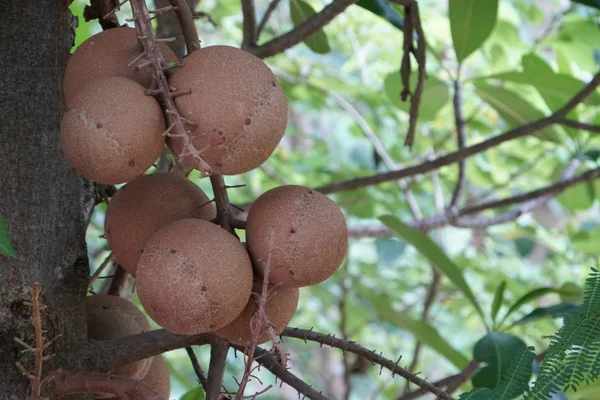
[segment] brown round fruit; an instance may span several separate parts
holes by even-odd
[[[117,77],[113,77],[94,81],[77,93],[72,100],[72,108],[64,114],[61,124],[61,143],[64,155],[73,168],[90,180],[106,184],[119,184],[129,181],[142,174],[155,162],[160,155],[164,145],[165,122],[161,108],[155,99],[145,94],[142,86],[128,79]]]
[[[157,392],[165,399],[169,399],[171,387],[170,382],[170,376],[167,364],[163,357],[159,355],[154,357],[150,369],[142,382],[152,387]]]
[[[289,323],[293,316],[297,308],[299,297],[299,287],[284,288],[277,286],[269,285],[269,297],[266,308],[267,314],[275,335],[279,335]],[[251,327],[250,329],[251,320],[258,307],[257,300],[253,295],[247,305],[240,315],[232,322],[214,333],[233,344],[243,346],[249,346],[252,338]],[[268,325],[263,327],[257,344],[262,344],[271,340],[271,336]],[[262,280],[258,280],[253,287],[253,292],[260,295],[262,291]]]
[[[288,185],[276,188],[264,193],[254,203],[248,212],[246,237],[248,249],[258,273],[264,277],[264,270],[270,258],[269,282],[279,283],[287,287],[299,287],[312,285],[322,282],[334,274],[343,261],[348,245],[348,235],[345,219],[337,204],[323,194],[303,186]]]
[[[92,36],[80,45],[70,57],[66,67],[63,85],[66,106],[72,108],[71,101],[75,94],[84,87],[95,80],[110,77],[123,77],[135,81],[145,88],[149,87],[153,79],[151,68],[143,68],[138,71],[132,66],[127,65],[132,62],[143,52],[143,48],[137,37],[136,29],[128,27],[120,27],[106,30]],[[165,43],[159,43],[160,49],[167,62],[178,62],[177,57]]]
[[[195,184],[184,176],[174,173],[158,172],[153,174],[140,176],[118,190],[111,200],[106,213],[105,224],[106,237],[116,261],[126,269],[131,275],[136,276],[137,262],[148,239],[163,226],[180,219],[187,218],[198,218],[206,220],[211,220],[216,216],[215,209],[204,192]]]
[[[273,73],[262,60],[243,50],[228,46],[209,46],[195,52],[184,59],[182,68],[175,72],[169,83],[177,89],[191,89],[191,94],[177,97],[175,102],[182,115],[197,123],[191,132],[195,149],[210,166],[214,174],[234,175],[248,172],[264,163],[277,146],[283,135],[287,124],[288,112],[287,102],[282,89]],[[169,138],[168,142],[170,147],[177,156],[187,151],[182,138]],[[201,166],[193,156],[187,155],[181,160],[183,164],[202,171]]]
[[[136,281],[139,299],[149,316],[158,324],[164,328],[175,333],[187,335],[198,334],[217,330],[233,321],[242,311],[248,302],[252,288],[253,276],[251,261],[243,245],[231,234],[213,223],[198,219],[188,219],[176,221],[159,229],[148,241],[137,263]]]
[[[87,312],[88,338],[95,340],[110,340],[130,335],[137,334],[151,330],[148,321],[142,312],[134,305],[130,302],[117,296],[105,295],[94,295],[85,298]],[[152,359],[148,358],[125,365],[109,372],[116,375],[123,376],[139,380],[143,379],[149,371]]]

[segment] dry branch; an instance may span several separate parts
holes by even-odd
[[[256,36],[257,34],[255,8],[254,0],[241,0],[242,7],[243,21],[243,39],[241,48],[244,49],[255,46],[256,42]]]
[[[460,72],[460,65],[457,75],[457,79],[454,83],[454,91],[453,102],[455,125],[456,129],[458,150],[462,150],[465,146],[466,138],[466,124],[463,109],[462,86],[459,80]],[[448,208],[450,209],[455,206],[461,194],[461,192],[465,183],[466,175],[465,165],[466,161],[463,159],[458,162],[458,168],[459,168],[457,181]]]
[[[280,335],[286,337],[291,337],[308,341],[313,341],[325,345],[353,353],[385,368],[390,370],[394,374],[399,375],[411,382],[444,400],[452,400],[452,397],[439,388],[411,373],[398,365],[398,363],[388,359],[354,342],[345,340],[314,331],[287,327]]]
[[[581,91],[576,94],[561,108],[549,116],[523,125],[469,147],[423,163],[398,170],[350,180],[332,183],[315,189],[325,194],[352,190],[381,183],[423,174],[460,161],[506,142],[532,134],[551,125],[563,122],[567,114],[590,95],[600,83],[600,71],[593,78]]]

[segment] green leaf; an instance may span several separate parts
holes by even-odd
[[[463,369],[469,362],[468,358],[457,350],[440,335],[437,330],[425,321],[413,319],[408,313],[394,310],[390,305],[390,300],[388,296],[378,294],[374,292],[363,289],[359,289],[360,293],[360,297],[370,302],[376,310],[380,317],[398,328],[409,332],[425,345],[437,352],[459,369]]]
[[[522,318],[512,324],[512,326],[522,325],[528,323],[547,318],[558,318],[570,313],[578,313],[581,307],[579,305],[571,303],[561,303],[548,307],[543,307],[537,308]]]
[[[496,319],[496,317],[504,299],[504,293],[506,286],[506,281],[502,281],[498,287],[495,293],[494,299],[492,305],[491,313],[491,317],[494,323],[495,323]]]
[[[493,388],[500,383],[503,373],[510,364],[513,357],[519,353],[526,345],[521,339],[513,335],[496,332],[490,332],[478,341],[475,345],[473,351],[473,359],[488,364],[481,368],[473,375],[472,382],[475,387],[482,387]]]
[[[0,215],[0,252],[16,259],[16,254],[14,249],[12,246],[10,239],[8,235],[7,229],[4,221],[2,215]]]
[[[520,308],[524,305],[537,299],[547,294],[556,293],[560,293],[560,289],[549,287],[541,287],[528,292],[518,299],[515,302],[509,309],[504,316],[502,320],[499,325],[500,327],[504,321],[514,312]]]
[[[559,294],[562,302],[577,303],[581,303],[583,299],[583,288],[582,288],[574,282],[566,282],[562,285],[561,285]]]
[[[312,7],[312,6],[302,0],[291,0],[290,7],[290,16],[294,26],[298,26],[317,13]],[[331,48],[329,44],[328,39],[324,31],[322,29],[306,37],[304,43],[314,52],[320,54],[325,54],[330,52]]]
[[[419,121],[426,122],[434,120],[440,110],[449,100],[449,88],[445,83],[431,75],[429,75],[424,83],[422,98],[419,110]],[[400,94],[403,89],[401,79],[398,72],[394,72],[387,75],[384,82],[384,91],[393,103],[404,112],[408,113],[410,109],[410,101],[401,101]],[[414,92],[418,79],[418,71],[413,71],[410,76],[410,87],[411,93]]]
[[[544,113],[533,106],[524,99],[515,93],[502,87],[494,86],[479,81],[475,83],[477,94],[487,103],[496,110],[501,117],[511,128],[519,126],[545,117]],[[557,143],[562,143],[560,133],[553,125],[538,132],[536,136],[542,139]]]
[[[582,210],[587,210],[593,205],[595,197],[593,193],[590,193],[587,183],[581,183],[565,190],[556,197],[560,204],[572,213]]]
[[[452,39],[456,55],[460,63],[481,46],[489,36],[493,30],[497,20],[498,4],[498,0],[449,0],[449,15]]]
[[[205,392],[203,388],[202,387],[198,387],[196,388],[191,390],[182,396],[180,400],[204,400],[205,398]]]
[[[590,231],[581,231],[572,237],[572,243],[577,251],[586,253],[590,255],[600,255],[600,246],[597,245],[600,241],[600,227]]]
[[[389,1],[385,0],[359,0],[356,5],[365,9],[381,17],[397,28],[403,31],[404,23],[404,19],[398,12],[395,8],[390,5]]]
[[[392,232],[412,245],[425,257],[460,290],[473,305],[485,324],[485,316],[470,287],[464,278],[460,269],[426,234],[411,228],[393,216],[387,215],[379,218]]]

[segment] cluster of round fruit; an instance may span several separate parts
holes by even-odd
[[[246,223],[246,243],[241,243],[235,235],[216,224],[216,210],[208,197],[199,187],[182,175],[168,172],[144,173],[158,158],[165,143],[165,112],[157,100],[147,94],[154,78],[144,70],[130,67],[145,57],[132,28],[116,28],[95,35],[77,49],[68,64],[64,87],[67,109],[61,127],[61,140],[65,155],[75,169],[88,178],[106,184],[128,183],[119,189],[109,203],[105,221],[105,233],[115,260],[135,278],[138,297],[147,314],[159,325],[175,333],[190,335],[211,332],[238,346],[248,346],[252,338],[251,320],[259,305],[252,293],[260,293],[267,270],[269,294],[265,312],[270,323],[254,336],[260,344],[268,341],[286,327],[297,308],[300,287],[318,284],[331,276],[341,265],[348,246],[347,226],[341,210],[330,198],[306,187],[291,185],[278,187],[261,195],[250,208]],[[287,103],[282,90],[271,70],[258,58],[242,50],[225,46],[212,46],[196,51],[184,59],[181,66],[168,80],[174,90],[192,89],[186,94],[175,98],[176,107],[189,124],[189,134],[195,150],[216,174],[231,175],[243,173],[260,166],[271,154],[281,139],[287,123]],[[166,140],[170,149],[187,166],[200,170],[197,159],[182,142],[184,138],[175,135]],[[103,302],[114,308],[123,307],[123,299],[91,296],[89,312],[91,325],[98,324],[105,306],[95,306]],[[141,323],[133,329],[110,333],[91,327],[90,338],[104,340],[150,328]],[[125,370],[118,372],[141,380],[147,372],[139,362],[134,372]],[[125,327],[141,320],[139,316],[126,323],[116,311],[108,314]],[[167,47],[161,47],[165,60],[176,59]]]

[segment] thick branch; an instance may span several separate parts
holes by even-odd
[[[112,394],[119,398],[125,398],[145,400],[165,400],[162,396],[149,386],[141,381],[123,377],[93,372],[72,372],[59,370],[51,375],[56,385],[56,395],[61,396],[66,396],[76,394],[92,393],[99,394]]]
[[[188,54],[192,53],[192,52],[201,48],[197,32],[190,9],[190,8],[185,0],[169,0],[171,5],[175,8],[175,12],[179,22],[187,49]]]
[[[230,344],[223,340],[216,340],[211,346],[211,351],[209,368],[206,392],[206,400],[220,400],[221,389],[226,365],[227,356]]]
[[[246,49],[250,47],[255,46],[256,42],[256,33],[257,35],[256,22],[255,7],[254,0],[242,0],[243,26],[243,34],[242,49]]]
[[[270,41],[261,46],[248,48],[247,50],[259,58],[264,58],[276,55],[300,43],[310,35],[320,30],[348,7],[358,0],[335,0],[320,11],[307,20],[289,32]]]
[[[385,182],[422,174],[455,163],[511,140],[523,137],[538,131],[556,123],[561,123],[569,112],[591,94],[600,83],[600,73],[597,73],[591,81],[579,92],[571,98],[568,103],[551,115],[542,119],[525,124],[472,146],[457,151],[427,162],[398,170],[350,180],[333,183],[314,189],[325,194],[338,192],[356,189]]]
[[[216,337],[210,334],[188,335],[178,335],[161,329],[139,334],[106,341],[102,341],[92,342],[90,346],[92,354],[99,354],[104,358],[106,363],[111,369],[128,364],[132,362],[155,356],[165,352],[195,345],[211,344],[216,342]]]
[[[351,341],[347,341],[327,335],[309,330],[287,327],[280,335],[290,337],[306,340],[313,341],[356,354],[372,362],[388,369],[394,374],[397,374],[420,387],[425,389],[434,394],[440,399],[447,400],[452,400],[452,397],[439,388],[413,374],[401,367],[395,362],[386,358]]]

